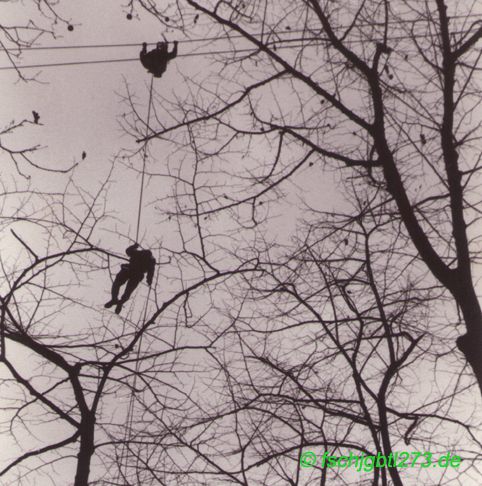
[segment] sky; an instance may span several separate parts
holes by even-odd
[[[39,72],[38,82],[18,82],[15,71],[0,71],[2,87],[2,121],[24,117],[30,118],[32,109],[40,114],[41,126],[29,126],[27,133],[18,133],[18,143],[25,143],[26,137],[30,144],[45,147],[35,155],[38,164],[47,167],[65,168],[79,162],[75,176],[77,181],[92,188],[102,180],[110,170],[110,160],[121,148],[133,146],[133,141],[122,132],[117,119],[126,110],[120,102],[120,96],[124,94],[124,81],[135,87],[136,95],[141,99],[147,97],[147,86],[150,80],[148,75],[137,61],[130,62],[54,67],[26,71],[27,76]],[[68,32],[64,25],[59,28],[62,38],[55,41],[44,37],[44,43],[49,46],[111,44],[126,43],[139,44],[125,48],[69,49],[26,52],[21,63],[34,64],[83,61],[88,60],[137,58],[142,41],[154,42],[158,38],[159,28],[151,18],[142,19],[142,24],[136,19],[129,21],[117,2],[110,1],[102,2],[85,1],[71,12],[60,9],[63,16],[70,19],[74,27],[74,32]],[[137,214],[136,197],[133,190],[121,190],[122,197],[111,196],[112,207],[124,200],[123,217],[127,220],[134,219]],[[170,70],[162,80],[162,90],[171,90],[175,83],[175,70]],[[38,172],[34,174],[36,183],[49,185],[57,179],[50,174]],[[118,170],[115,175],[120,182],[126,178],[125,171]],[[81,162],[81,155],[84,150],[88,156]],[[132,174],[127,174],[133,185]]]
[[[52,67],[25,70],[26,75],[37,75],[38,82],[25,83],[19,80],[14,70],[0,70],[0,81],[2,85],[2,122],[30,118],[32,109],[40,114],[41,126],[30,126],[11,137],[19,144],[41,145],[42,149],[36,153],[36,162],[45,167],[66,168],[77,162],[75,181],[91,188],[102,181],[110,169],[110,160],[123,149],[139,149],[131,136],[126,135],[119,122],[127,108],[122,102],[128,84],[146,117],[150,77],[137,60],[129,62],[121,62]],[[59,11],[75,28],[70,33],[63,24],[58,27],[58,40],[42,37],[40,46],[63,46],[113,44],[136,44],[128,47],[111,47],[87,49],[25,50],[20,63],[25,65],[112,59],[137,59],[142,42],[155,43],[164,34],[169,41],[180,40],[179,57],[171,63],[163,78],[155,80],[154,89],[167,99],[182,99],[184,94],[183,75],[193,79],[207,80],[211,69],[215,74],[219,68],[207,55],[188,57],[191,53],[210,52],[223,47],[220,42],[182,43],[186,40],[181,32],[167,29],[143,12],[136,12],[132,20],[126,19],[126,13],[117,2],[110,0],[99,2],[86,0],[81,7],[71,2],[60,3]],[[109,209],[116,211],[122,223],[119,230],[133,237],[140,186],[139,176],[117,163],[114,174],[115,183],[109,196]],[[305,192],[311,187],[315,197],[313,201],[318,200],[323,181],[320,174],[301,178]],[[51,187],[57,180],[62,184],[65,178],[30,170],[39,186]],[[285,219],[298,206],[290,203],[297,200],[296,187],[283,213]],[[152,200],[148,178],[146,189],[146,209]],[[167,148],[156,141],[156,155],[160,157]],[[7,14],[11,13],[8,4],[0,6]],[[0,60],[0,66],[7,66],[4,55]],[[155,169],[166,161],[157,159]],[[88,156],[82,161],[80,156],[84,150]],[[23,10],[23,16],[30,13],[28,7]],[[293,214],[290,219],[294,222],[299,214]],[[281,233],[287,232],[285,220]],[[14,7],[13,15],[18,17],[18,10]],[[142,162],[139,157],[137,168],[141,168]],[[330,190],[330,184],[326,184],[325,190]],[[260,157],[271,156],[263,153]]]
[[[126,19],[127,12],[117,1],[107,0],[100,2],[88,0],[81,2],[59,2],[58,13],[66,22],[55,26],[56,39],[44,35],[35,47],[53,46],[57,49],[25,49],[17,65],[52,64],[98,60],[129,59],[134,61],[48,67],[23,70],[25,77],[35,77],[35,81],[23,82],[14,70],[0,70],[1,102],[0,124],[5,125],[13,120],[32,119],[32,109],[40,114],[40,125],[29,124],[5,138],[12,147],[39,146],[33,157],[36,164],[45,168],[65,169],[77,164],[72,176],[76,186],[92,195],[100,186],[114,166],[108,191],[106,212],[111,216],[94,235],[94,243],[121,256],[125,247],[135,239],[140,192],[142,159],[140,155],[132,159],[136,172],[115,155],[140,148],[132,135],[127,134],[122,126],[123,114],[128,111],[124,101],[128,89],[136,102],[141,117],[147,117],[150,76],[137,59],[143,41],[153,44],[164,36],[169,41],[180,40],[178,58],[171,62],[162,78],[154,80],[154,94],[157,105],[163,105],[162,100],[182,100],[188,95],[184,77],[206,86],[210,83],[210,75],[218,73],[220,65],[215,63],[209,53],[226,48],[223,41],[195,41],[213,35],[211,31],[187,32],[190,42],[183,33],[166,27],[144,12],[135,12],[132,20]],[[267,229],[277,241],[287,241],[296,230],[296,223],[306,210],[299,202],[301,198],[314,207],[323,203],[331,205],[340,204],[334,189],[333,173],[312,170],[301,173],[297,180],[283,187],[286,198],[278,202]],[[165,247],[178,251],[180,243],[174,226],[159,222],[158,204],[154,203],[160,196],[173,193],[173,179],[169,177],[146,177],[140,227],[140,242],[146,247]],[[175,174],[180,163],[179,154],[170,151],[175,147],[155,138],[150,144],[150,157],[147,164],[148,173]],[[30,188],[57,192],[63,190],[67,176],[38,170],[21,163],[19,169],[31,178]],[[23,22],[30,17],[36,20],[37,10],[29,3],[8,2],[0,4],[0,17],[7,23]],[[22,227],[21,235],[42,255],[43,245],[34,229]],[[262,163],[274,157],[272,148],[255,148],[253,154]],[[2,237],[1,245],[6,253],[18,244],[10,233]],[[173,122],[168,109],[164,106],[153,125]],[[62,48],[68,46],[113,45],[130,44],[125,47],[105,47],[80,49]],[[17,175],[11,162],[3,153],[0,160],[9,167],[14,179]],[[0,53],[0,68],[9,66],[6,56]],[[222,232],[230,222],[225,218],[218,223]],[[98,298],[98,289],[92,291],[92,299]],[[73,32],[67,29],[67,22],[74,27]],[[77,200],[71,199],[72,210]],[[107,287],[110,281],[106,274]],[[85,161],[81,156],[85,150]],[[165,257],[161,250],[160,259]]]

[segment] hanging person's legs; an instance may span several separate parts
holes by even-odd
[[[118,296],[120,288],[123,284],[127,282],[130,276],[130,273],[128,267],[130,266],[127,264],[123,264],[120,271],[115,278],[112,286],[111,295],[111,300],[105,304],[104,308],[109,308],[113,305],[118,303]]]
[[[144,275],[143,273],[130,273],[129,278],[122,297],[117,303],[115,311],[118,315],[122,309],[123,304],[128,300],[135,289],[143,279]]]

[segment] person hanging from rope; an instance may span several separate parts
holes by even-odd
[[[109,308],[116,303],[115,313],[119,314],[122,309],[123,304],[127,301],[135,289],[143,279],[146,272],[147,274],[147,284],[151,286],[154,274],[156,261],[153,256],[150,250],[138,250],[139,245],[136,243],[126,248],[126,253],[130,259],[129,264],[122,264],[120,272],[116,276],[112,285],[111,293],[112,297],[110,301],[105,304],[105,308]],[[121,286],[126,283],[126,286],[122,297],[119,301],[118,296]]]
[[[177,50],[178,42],[174,40],[174,46],[172,51],[168,52],[168,42],[158,42],[156,48],[148,52],[147,51],[147,43],[142,43],[142,49],[140,53],[140,59],[142,64],[147,70],[150,73],[156,78],[160,78],[166,70],[168,62],[177,56]]]

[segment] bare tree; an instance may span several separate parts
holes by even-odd
[[[480,164],[477,144],[480,140],[480,126],[476,112],[480,105],[478,79],[480,52],[476,45],[482,35],[480,20],[474,4],[447,4],[442,0],[418,2],[352,2],[341,4],[329,1],[307,0],[284,2],[196,1],[177,2],[162,11],[154,1],[136,2],[164,21],[167,16],[171,25],[192,29],[195,15],[202,14],[197,28],[218,32],[220,52],[222,66],[217,83],[186,78],[193,99],[179,104],[178,115],[171,104],[164,119],[175,118],[171,124],[164,123],[148,138],[169,137],[179,145],[183,138],[175,134],[187,126],[195,135],[198,148],[211,156],[211,174],[215,177],[224,171],[224,184],[231,184],[231,193],[215,184],[211,186],[211,199],[203,199],[200,217],[218,210],[249,205],[253,208],[274,189],[296,179],[302,168],[318,160],[343,169],[343,177],[351,172],[369,185],[381,187],[390,195],[395,211],[390,215],[400,219],[418,257],[426,264],[434,278],[447,290],[464,319],[467,333],[456,340],[482,389],[482,317],[471,271],[478,247],[475,224],[479,222],[480,203],[475,190]],[[247,165],[231,154],[242,152],[256,160],[256,153],[264,150],[272,154],[271,160]]]
[[[124,128],[142,142],[147,141],[154,157],[145,170],[148,179],[174,182],[159,186],[157,211],[171,242],[155,244],[158,257],[170,256],[169,265],[158,268],[159,282],[152,291],[141,289],[122,320],[103,310],[98,297],[106,283],[94,283],[119,257],[100,244],[100,222],[105,222],[108,180],[95,192],[77,188],[74,178],[60,194],[40,194],[30,187],[4,187],[2,221],[15,253],[2,256],[2,273],[8,289],[1,293],[2,387],[12,390],[2,428],[8,439],[9,460],[0,473],[6,484],[30,484],[38,478],[59,485],[56,464],[72,464],[75,486],[91,484],[326,484],[328,480],[347,481],[339,470],[300,469],[302,449],[333,453],[389,454],[411,445],[415,451],[436,453],[466,447],[464,468],[447,472],[451,481],[464,482],[470,475],[466,465],[479,457],[471,379],[464,376],[464,363],[449,361],[462,321],[468,334],[456,340],[482,387],[481,316],[471,272],[478,244],[474,230],[481,207],[475,190],[480,158],[476,149],[480,128],[476,122],[479,20],[470,4],[447,11],[443,2],[319,2],[315,0],[202,2],[179,0],[165,8],[152,0],[128,1],[130,13],[140,5],[168,25],[218,35],[216,73],[185,74],[185,91],[174,101],[155,89],[152,123],[146,122],[129,92],[126,98],[132,112],[124,120]],[[316,214],[297,228],[297,237],[283,245],[270,235],[276,210],[295,193]],[[311,203],[329,204],[303,190],[311,178],[332,174],[346,182],[338,186],[353,204],[351,211],[318,211]],[[361,480],[376,484],[404,484],[400,469],[392,468],[368,470]],[[410,481],[444,483],[439,470],[410,470]],[[25,154],[10,153],[16,169]],[[456,416],[464,399],[469,405],[463,417]],[[122,161],[127,167],[135,150],[125,152]],[[161,139],[163,164],[155,161]],[[56,438],[44,433],[54,422]],[[22,224],[37,238],[25,237]]]
[[[0,22],[0,52],[3,52],[10,66],[3,66],[3,68],[13,67],[20,82],[38,82],[38,74],[28,77],[22,69],[20,62],[25,51],[34,47],[42,40],[47,37],[54,39],[58,36],[59,25],[73,29],[68,20],[59,13],[59,1],[53,2],[49,0],[34,0],[30,5],[22,6],[17,2],[9,0],[3,2],[3,8],[16,13],[15,18],[22,18],[22,10],[24,10],[25,21],[7,21],[5,17]],[[14,143],[10,143],[9,137],[15,133],[18,137],[22,130],[30,125],[37,125],[42,126],[42,116],[34,106],[30,113],[20,115],[19,119],[7,122],[1,119],[0,138],[0,155],[6,156],[12,163],[17,173],[26,179],[30,179],[30,172],[39,169],[43,171],[57,173],[66,173],[71,171],[76,165],[64,168],[46,167],[39,164],[32,155],[41,147],[40,143],[34,144],[27,147],[19,147]],[[31,9],[33,3],[35,8]]]
[[[120,474],[129,476],[133,465],[122,467],[130,456],[129,449],[139,439],[125,432],[142,426],[144,422],[133,412],[132,405],[139,393],[143,401],[153,400],[153,406],[182,411],[188,393],[183,391],[178,375],[196,373],[196,361],[186,364],[194,355],[198,361],[212,344],[211,339],[200,340],[200,330],[182,332],[180,325],[190,323],[191,311],[201,294],[214,292],[218,286],[239,274],[256,271],[256,261],[202,270],[188,251],[163,251],[158,260],[173,283],[168,291],[166,281],[162,281],[163,299],[159,298],[162,286],[156,285],[144,293],[140,288],[120,318],[105,308],[101,295],[110,293],[108,271],[113,263],[126,258],[101,247],[97,241],[105,231],[106,205],[112,173],[94,193],[75,185],[75,175],[63,192],[51,195],[27,191],[23,202],[19,192],[12,194],[12,202],[5,205],[2,221],[2,232],[8,235],[8,251],[2,254],[2,278],[7,288],[1,295],[1,389],[12,393],[2,394],[2,462],[0,473],[2,484],[31,484],[43,478],[43,484],[61,484],[71,472],[75,486],[105,483],[106,478],[115,482]],[[57,464],[69,472],[62,474],[56,471]],[[183,278],[176,276],[176,267]]]
[[[470,400],[470,385],[459,379],[462,365],[451,369],[441,358],[451,352],[450,329],[441,322],[435,331],[431,319],[443,298],[443,289],[426,282],[426,271],[404,272],[414,257],[406,252],[407,238],[397,234],[397,221],[386,222],[381,207],[390,208],[391,202],[379,198],[368,203],[361,196],[353,213],[314,214],[307,221],[295,247],[258,243],[251,251],[259,261],[256,272],[242,274],[225,289],[226,299],[210,301],[211,311],[192,319],[197,330],[210,340],[209,358],[200,361],[178,394],[185,394],[182,406],[175,410],[170,403],[155,399],[168,378],[137,394],[135,432],[129,442],[129,484],[190,484],[297,485],[343,483],[356,476],[357,484],[443,484],[449,479],[456,484],[464,484],[470,476],[471,464],[477,460],[480,446],[475,433],[478,420],[473,406],[460,415],[460,406]],[[323,455],[369,457],[351,465],[352,472],[320,464]],[[405,450],[414,453],[398,467],[371,467],[370,459],[380,454],[390,457]],[[461,468],[432,468],[437,458],[449,451],[464,456]],[[316,466],[308,470],[299,465],[303,452],[312,451],[319,457]],[[414,468],[406,468],[418,453],[420,459]],[[242,262],[248,255],[238,251],[237,256]]]

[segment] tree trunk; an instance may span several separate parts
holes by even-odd
[[[80,447],[78,455],[77,469],[76,473],[74,486],[88,486],[88,482],[91,458],[94,452],[94,436],[95,418],[89,413],[82,417],[80,427]]]
[[[457,299],[467,328],[467,333],[457,339],[457,346],[464,355],[466,359],[472,368],[479,385],[480,389],[482,393],[482,313],[478,299],[473,286],[469,285],[466,289],[461,289]]]

